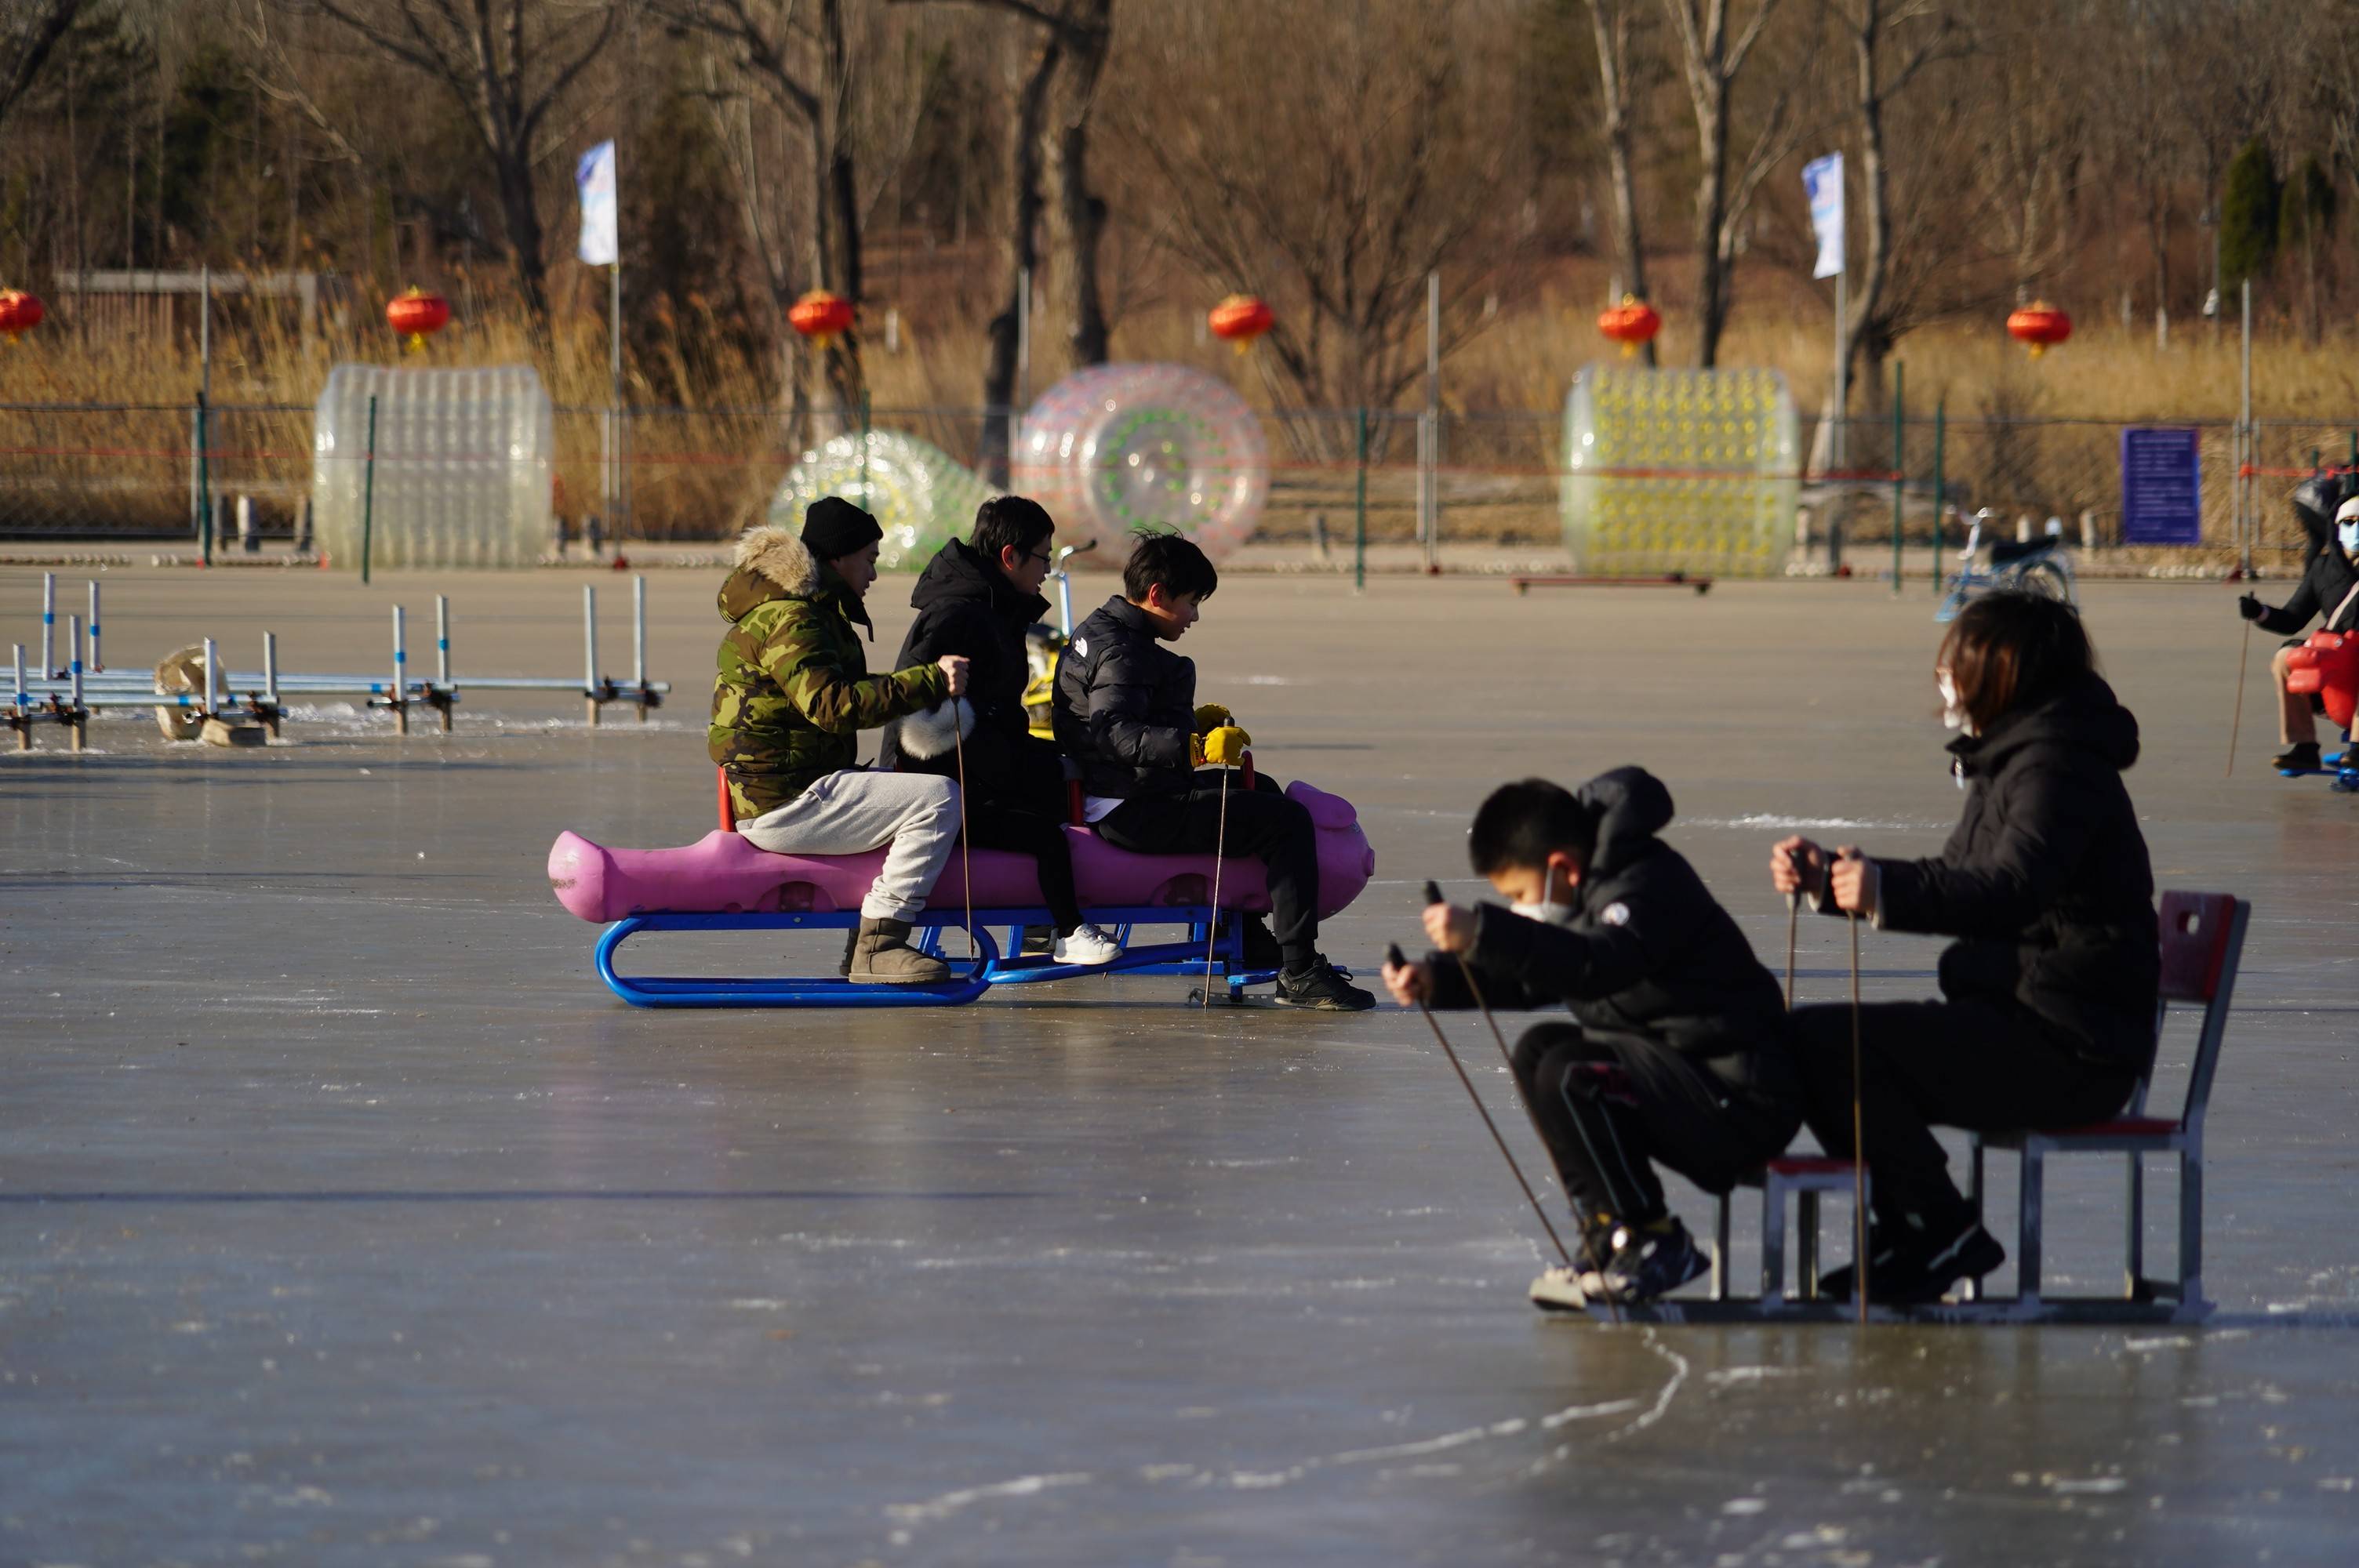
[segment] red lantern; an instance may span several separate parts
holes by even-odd
[[[1212,335],[1223,341],[1232,342],[1239,354],[1246,353],[1254,341],[1274,325],[1274,313],[1267,304],[1256,297],[1232,293],[1208,312],[1208,325]]]
[[[0,290],[0,335],[5,335],[9,343],[14,344],[21,334],[33,329],[42,320],[45,311],[42,300],[31,294],[15,289]]]
[[[802,295],[788,310],[788,321],[795,330],[811,341],[823,352],[835,337],[848,330],[854,321],[854,308],[851,301],[824,289],[814,289]]]
[[[426,293],[414,287],[387,303],[386,314],[388,324],[397,333],[406,336],[408,351],[415,352],[424,350],[427,337],[443,329],[450,319],[450,308],[443,297]]]
[[[1633,295],[1625,294],[1620,303],[1606,309],[1598,317],[1598,327],[1603,334],[1621,344],[1624,358],[1631,357],[1659,332],[1662,319],[1651,307]]]
[[[2043,300],[2014,311],[2006,319],[2006,328],[2011,336],[2027,345],[2032,357],[2037,358],[2049,347],[2065,341],[2071,333],[2071,320],[2064,311],[2051,307]]]

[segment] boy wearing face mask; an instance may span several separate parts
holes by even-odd
[[[2334,516],[2332,531],[2311,554],[2299,584],[2283,607],[2270,608],[2248,592],[2239,599],[2239,613],[2264,630],[2286,637],[2299,637],[2313,616],[2324,615],[2323,630],[2343,633],[2359,628],[2359,496],[2342,502]],[[2280,704],[2280,741],[2287,746],[2271,765],[2288,772],[2319,769],[2321,760],[2310,696],[2288,691],[2288,653],[2299,642],[2287,643],[2273,658],[2271,669]]]
[[[1579,1305],[1582,1291],[1628,1302],[1653,1299],[1703,1273],[1710,1260],[1668,1207],[1655,1161],[1716,1194],[1785,1149],[1800,1122],[1800,1093],[1787,1046],[1785,1011],[1777,984],[1686,860],[1657,836],[1673,818],[1669,791],[1645,770],[1629,766],[1604,773],[1571,792],[1539,778],[1501,786],[1481,806],[1470,832],[1470,861],[1512,906],[1433,904],[1423,920],[1436,950],[1419,963],[1386,967],[1384,980],[1397,1000],[1451,1009],[1474,1005],[1468,972],[1493,1010],[1527,1010],[1563,1002],[1575,1022],[1539,1023],[1523,1033],[1513,1054],[1514,1073],[1582,1223],[1590,1266],[1576,1285],[1556,1268],[1533,1283],[1533,1300],[1543,1306]]]

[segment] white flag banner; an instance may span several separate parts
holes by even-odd
[[[1819,248],[1813,278],[1823,278],[1844,273],[1844,185],[1843,155],[1837,151],[1814,159],[1805,166],[1801,174],[1808,192],[1810,216]]]
[[[581,209],[581,227],[578,251],[579,260],[595,265],[617,265],[619,256],[615,148],[612,140],[598,145],[582,156],[577,165],[576,179]]]

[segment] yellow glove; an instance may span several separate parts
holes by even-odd
[[[1200,748],[1202,762],[1221,766],[1234,766],[1243,762],[1252,739],[1246,731],[1232,724],[1225,724],[1213,729],[1201,739]]]
[[[1233,713],[1223,706],[1216,703],[1198,706],[1193,712],[1195,734],[1203,735],[1217,728],[1233,722]]]

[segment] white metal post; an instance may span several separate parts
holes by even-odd
[[[1427,568],[1431,570],[1437,559],[1439,524],[1439,473],[1440,434],[1439,383],[1440,288],[1438,269],[1428,272],[1426,330],[1427,407],[1420,439],[1421,486],[1419,535],[1425,546]]]
[[[281,727],[277,656],[275,633],[264,633],[263,666],[265,699],[269,710],[266,717],[266,722],[270,737],[275,740],[280,738]]]
[[[398,604],[392,606],[393,648],[393,682],[390,701],[398,734],[406,736],[408,732],[406,664],[406,620],[404,608]]]
[[[641,575],[634,577],[633,683],[636,693],[639,723],[646,723],[648,712],[646,649],[647,624],[646,616],[646,578]]]
[[[584,654],[585,657],[583,682],[587,723],[592,728],[598,725],[602,685],[598,666],[595,587],[585,584],[583,601]]]
[[[203,674],[203,716],[207,719],[218,718],[220,707],[220,676],[217,647],[214,640],[209,637],[202,640]]]
[[[2257,517],[2253,503],[2254,484],[2251,470],[2257,461],[2257,440],[2254,423],[2252,395],[2252,283],[2248,276],[2242,286],[2241,412],[2244,453],[2239,465],[2237,491],[2241,568],[2245,579],[2251,579]]]
[[[99,583],[93,579],[88,583],[88,606],[90,667],[92,674],[103,673],[105,668],[101,652],[101,626],[100,622],[101,591]]]
[[[70,659],[71,713],[71,750],[78,752],[83,750],[86,735],[86,711],[84,706],[84,667],[82,656],[82,624],[80,616],[70,616],[68,648]]]
[[[55,574],[44,572],[42,581],[41,645],[40,668],[45,679],[52,678],[63,672],[55,661],[54,636],[55,616]]]
[[[14,663],[13,698],[12,711],[16,719],[16,742],[18,751],[28,751],[32,747],[29,717],[29,698],[25,674],[25,645],[17,643],[13,647]]]
[[[450,632],[448,600],[446,595],[436,595],[437,635],[437,681],[435,707],[439,715],[442,732],[449,733],[453,728],[453,707],[450,659]]]

